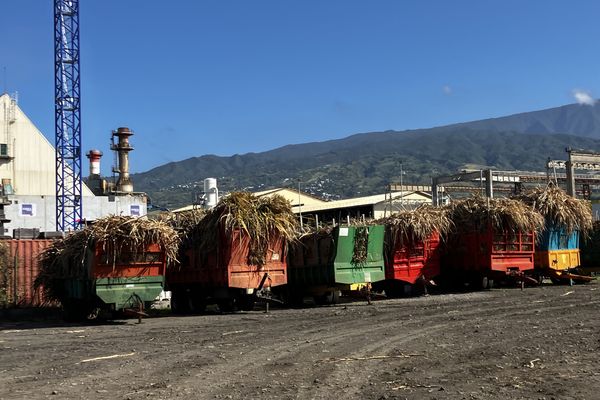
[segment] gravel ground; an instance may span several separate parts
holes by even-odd
[[[499,289],[483,292],[436,295],[427,297],[378,301],[369,306],[364,302],[352,302],[326,307],[295,309],[272,309],[268,314],[258,307],[252,312],[181,317],[161,317],[146,319],[139,326],[135,319],[88,325],[63,324],[59,321],[29,322],[0,322],[0,399],[250,399],[332,399],[345,397],[352,399],[600,399],[600,283],[572,287],[548,285],[524,289]]]

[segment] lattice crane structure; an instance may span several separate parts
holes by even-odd
[[[57,230],[62,232],[79,229],[82,221],[82,171],[80,97],[80,58],[79,35],[79,0],[54,0],[54,33],[55,55],[55,136],[56,158],[56,220]]]

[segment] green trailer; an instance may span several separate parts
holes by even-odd
[[[82,277],[61,279],[62,287],[58,296],[64,310],[64,315],[67,320],[80,320],[94,315],[101,311],[112,313],[118,311],[126,311],[132,314],[144,315],[143,311],[163,291],[165,269],[166,265],[165,254],[157,244],[151,244],[141,251],[133,253],[121,252],[114,264],[108,260],[102,246],[97,244],[93,252],[88,251],[83,262],[85,272]],[[61,285],[58,281],[54,285]]]
[[[300,303],[305,296],[313,296],[317,304],[329,304],[337,302],[340,292],[353,292],[369,287],[371,283],[385,280],[385,272],[383,251],[384,237],[384,226],[380,225],[370,226],[338,226],[328,230],[324,230],[305,236],[290,246],[288,262],[288,277],[287,294],[291,303]]]

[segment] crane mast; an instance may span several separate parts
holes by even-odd
[[[56,158],[56,221],[57,231],[79,230],[82,218],[82,173],[80,101],[79,4],[79,0],[54,0],[54,34],[55,56],[55,136]]]

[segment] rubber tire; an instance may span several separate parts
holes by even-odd
[[[564,284],[566,283],[562,280],[558,278],[551,276],[553,277],[550,277],[551,280],[553,284],[560,285]]]
[[[490,289],[489,282],[489,278],[485,275],[484,274],[481,278],[481,288],[484,290],[488,290]]]
[[[544,275],[540,273],[540,274],[537,275],[536,279],[538,283],[538,285],[542,286],[541,285],[543,284],[544,276]]]
[[[244,295],[238,300],[239,308],[243,311],[251,311],[253,310],[255,305],[256,299],[254,296],[250,295]]]
[[[93,307],[87,302],[83,301],[79,299],[68,299],[62,302],[63,308],[63,319],[67,322],[80,322],[85,321],[92,311]]]
[[[190,312],[189,305],[189,301],[187,297],[187,293],[183,290],[179,289],[180,290],[173,290],[171,296],[171,309],[172,313],[180,315],[185,314]]]
[[[315,303],[319,305],[328,305],[337,304],[339,300],[339,291],[337,290],[327,291],[324,295],[315,296]]]
[[[237,307],[236,306],[236,302],[234,298],[226,298],[224,299],[219,299],[217,303],[218,306],[221,313],[230,313],[235,311]]]
[[[285,295],[285,303],[288,307],[297,308],[302,308],[304,305],[304,293],[297,291],[293,290],[289,290]]]
[[[385,293],[388,298],[400,298],[404,292],[403,287],[401,286],[396,282],[391,282],[387,284],[386,283],[385,290],[384,288]]]
[[[200,314],[205,312],[207,305],[207,301],[206,297],[200,294],[194,293],[189,293],[187,297],[188,297],[188,301],[190,312],[194,314]]]

